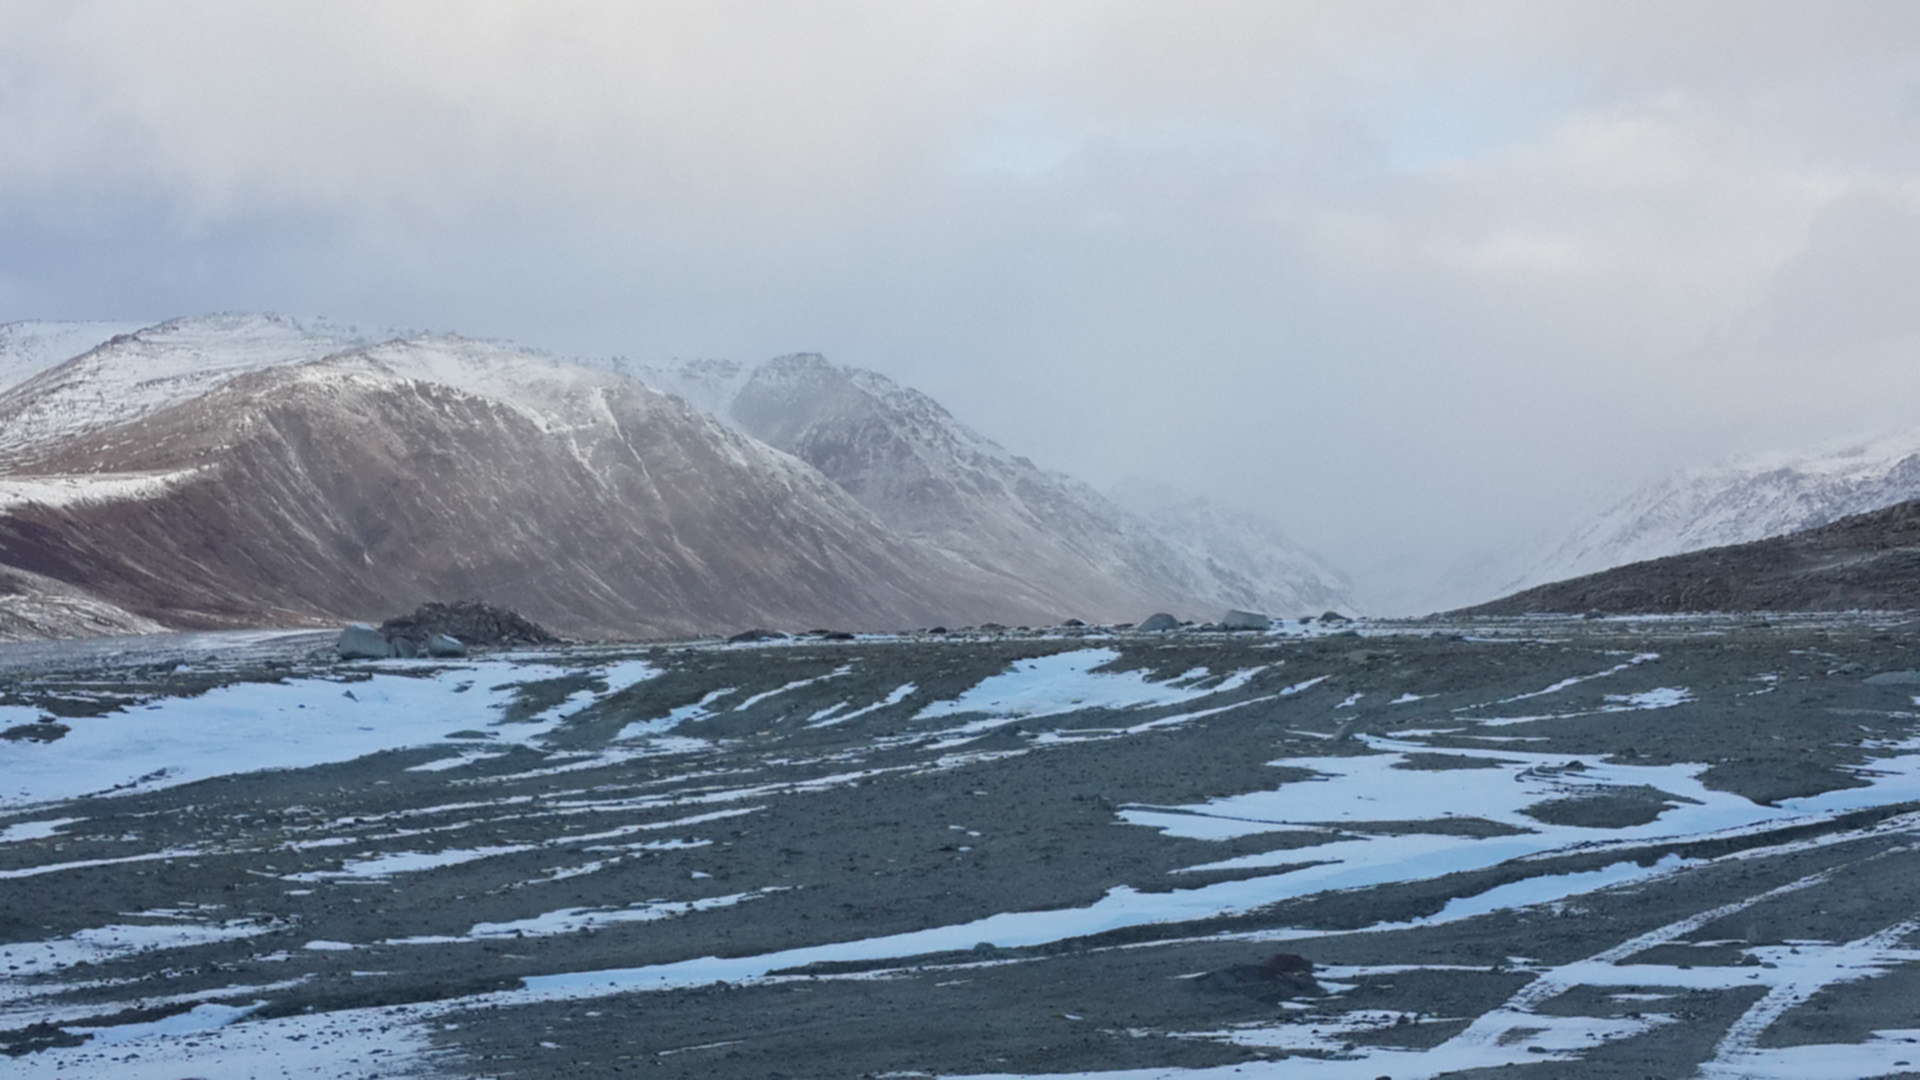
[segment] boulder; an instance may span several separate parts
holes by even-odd
[[[426,644],[427,655],[438,658],[454,658],[467,656],[468,650],[463,642],[449,634],[435,633],[428,638]]]
[[[1867,677],[1864,681],[1866,685],[1881,686],[1920,686],[1920,671],[1904,670],[1883,672]]]
[[[1305,958],[1292,953],[1274,953],[1261,963],[1240,964],[1212,971],[1191,980],[1189,984],[1201,990],[1247,996],[1268,1002],[1303,996],[1320,996],[1327,991],[1315,978],[1315,966]]]
[[[1139,631],[1166,631],[1180,628],[1181,623],[1169,613],[1156,613],[1149,616],[1136,625],[1135,629]]]
[[[1265,630],[1271,627],[1272,621],[1268,615],[1235,609],[1227,611],[1218,623],[1222,628],[1230,630]]]
[[[1336,611],[1330,610],[1325,612],[1319,617],[1319,621],[1323,624],[1329,624],[1346,623],[1352,620],[1348,617]]]
[[[1061,623],[1062,626],[1069,628],[1081,628],[1087,625],[1083,620],[1076,618],[1068,618]]]
[[[727,638],[727,643],[750,643],[774,640],[785,640],[788,636],[781,632],[760,628],[754,628],[739,632]]]
[[[387,620],[379,630],[390,641],[409,640],[420,653],[431,635],[442,634],[455,638],[468,646],[489,647],[554,644],[560,640],[545,629],[512,611],[475,600],[465,600],[450,604],[436,602],[424,604],[411,614]]]
[[[362,623],[353,623],[343,629],[336,643],[336,651],[342,660],[371,659],[385,659],[394,655],[393,648],[382,634],[372,626]]]

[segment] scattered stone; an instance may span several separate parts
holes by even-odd
[[[1229,630],[1265,630],[1270,628],[1272,624],[1271,618],[1265,614],[1235,609],[1227,611],[1220,621],[1220,627]]]
[[[1194,980],[1194,984],[1207,990],[1243,995],[1269,1001],[1294,997],[1323,995],[1326,991],[1314,977],[1314,965],[1304,957],[1291,953],[1274,953],[1260,963],[1237,965],[1210,972]]]
[[[426,644],[426,651],[429,656],[440,658],[456,658],[468,656],[468,650],[464,643],[457,638],[443,633],[436,633],[428,637]]]
[[[1149,616],[1136,625],[1135,629],[1139,631],[1159,632],[1180,628],[1180,622],[1173,615],[1166,613],[1156,613]]]
[[[364,623],[354,623],[343,629],[336,643],[336,651],[342,660],[385,659],[394,655],[394,649],[385,636],[378,630]]]
[[[38,722],[18,725],[0,731],[0,740],[50,743],[63,737],[71,730],[67,725],[59,723],[51,717],[43,717]]]
[[[92,1035],[72,1033],[48,1021],[40,1021],[6,1033],[0,1033],[0,1053],[10,1057],[22,1057],[28,1054],[51,1049],[76,1047],[85,1044]]]

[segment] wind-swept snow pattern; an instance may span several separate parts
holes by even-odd
[[[1368,624],[1366,636],[990,636],[550,649],[460,659],[346,665],[195,657],[24,673],[0,690],[0,775],[17,788],[0,807],[0,887],[20,916],[0,952],[0,1039],[12,1075],[560,1075],[618,1065],[730,1078],[799,1074],[1066,1077],[1434,1077],[1502,1069],[1724,1077],[1873,1076],[1911,1071],[1909,989],[1920,976],[1920,934],[1908,886],[1920,873],[1920,721],[1910,687],[1872,674],[1910,670],[1911,643],[1893,618],[1848,615],[1732,633],[1718,620]]]
[[[1153,681],[1147,671],[1101,671],[1122,655],[1109,647],[1066,652],[1018,662],[1007,672],[990,677],[954,699],[932,703],[919,710],[916,720],[982,712],[1002,718],[1033,718],[1094,709],[1121,710],[1183,703],[1218,692],[1240,689],[1258,669],[1238,670],[1214,687],[1203,687],[1210,673],[1199,667],[1167,681]]]

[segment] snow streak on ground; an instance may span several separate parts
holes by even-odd
[[[1654,650],[1589,649],[1481,693],[1441,685],[1430,666],[1320,637],[1272,636],[1208,656],[1114,642],[957,667],[883,669],[865,641],[813,663],[795,646],[721,650],[705,686],[680,677],[679,659],[536,653],[453,663],[397,662],[229,685],[73,719],[63,739],[0,741],[1,855],[0,888],[19,889],[91,875],[137,891],[230,867],[289,901],[111,906],[89,924],[0,945],[0,1036],[41,1020],[84,1044],[36,1046],[9,1076],[358,1075],[477,1066],[441,1052],[475,1016],[594,1015],[604,998],[647,994],[649,1017],[686,991],[827,986],[966,970],[952,985],[1062,958],[1243,944],[1252,949],[1356,949],[1355,940],[1439,942],[1411,964],[1321,964],[1322,994],[1264,1001],[1268,1015],[1135,1026],[1123,1036],[1219,1051],[1226,1064],[1017,1074],[1098,1077],[1425,1077],[1472,1069],[1582,1065],[1682,1022],[1678,995],[1745,993],[1698,1069],[1704,1077],[1868,1076],[1904,1068],[1912,1033],[1890,1022],[1854,1045],[1782,1046],[1770,1035],[1811,1001],[1892,977],[1920,959],[1920,920],[1897,913],[1828,940],[1738,937],[1740,925],[1920,848],[1920,818],[1888,810],[1920,798],[1920,742],[1905,692],[1836,709],[1845,785],[1758,802],[1713,782],[1714,761],[1654,761],[1558,741],[1571,720],[1683,726],[1752,693],[1755,667],[1716,681],[1671,673]],[[1770,869],[1796,859],[1821,868],[1638,924],[1577,953],[1496,965],[1515,985],[1459,1016],[1362,1003],[1356,988],[1393,976],[1487,976],[1489,964],[1437,962],[1450,931],[1521,913],[1617,909],[1728,864]],[[904,921],[885,908],[922,874],[978,865],[980,876],[1114,840],[1155,856],[1122,879],[1098,857],[1057,864],[1081,886],[1045,902],[935,905]],[[222,802],[222,787],[182,784],[284,769],[304,803]],[[446,961],[464,980],[438,1000],[405,982],[401,1007],[358,1008],[392,977]],[[1074,833],[1014,811],[1056,788],[1080,792]],[[172,812],[212,823],[186,840],[140,844],[145,815]],[[147,974],[212,964],[281,972],[170,987]],[[663,1055],[752,1046],[762,1035],[741,1031],[652,1052]],[[1330,927],[1311,905],[1332,896],[1380,910]],[[1688,964],[1670,954],[1711,930],[1717,960]],[[277,1017],[288,1000],[312,1000],[336,1011]],[[36,707],[6,705],[0,726],[39,720]],[[857,808],[853,817],[809,818],[829,798]],[[743,856],[762,831],[778,837],[757,862]],[[355,760],[359,780],[321,769]],[[111,815],[124,843],[95,827]],[[827,888],[839,905],[805,906]]]
[[[1210,671],[1198,667],[1170,680],[1156,683],[1143,671],[1110,672],[1099,670],[1119,659],[1122,653],[1108,647],[1059,653],[1016,663],[1009,672],[988,678],[955,699],[933,703],[919,711],[916,720],[979,712],[1000,719],[1038,718],[1068,712],[1096,709],[1121,710],[1182,703],[1207,695],[1234,691],[1245,685],[1261,668],[1239,670],[1216,682],[1209,682]]]
[[[513,684],[476,685],[477,663],[428,667],[422,662],[419,673],[393,674],[394,665],[364,681],[297,679],[279,683],[242,683],[212,690],[196,698],[172,699],[87,720],[56,741],[0,740],[0,809],[102,792],[124,792],[183,784],[215,776],[269,769],[293,769],[353,759],[370,753],[440,742],[462,725],[495,725],[498,710],[514,699]],[[489,726],[488,733],[503,742],[528,743],[569,712],[597,696],[588,691],[530,725]],[[531,665],[506,669],[488,664],[489,676],[510,675],[516,683],[562,676],[564,669]],[[611,680],[626,684],[651,676],[653,669],[641,663],[608,673]],[[30,710],[9,709],[22,723],[38,716]]]

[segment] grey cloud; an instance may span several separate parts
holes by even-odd
[[[1920,204],[1920,7],[1904,3],[1049,3],[278,3],[13,3],[0,17],[0,317],[140,315],[257,306],[509,337],[566,350],[752,358],[809,348],[919,384],[1010,446],[1104,482],[1138,472],[1274,511],[1301,537],[1360,567],[1449,562],[1563,525],[1597,500],[1668,465],[1886,422],[1920,389],[1909,269]]]

